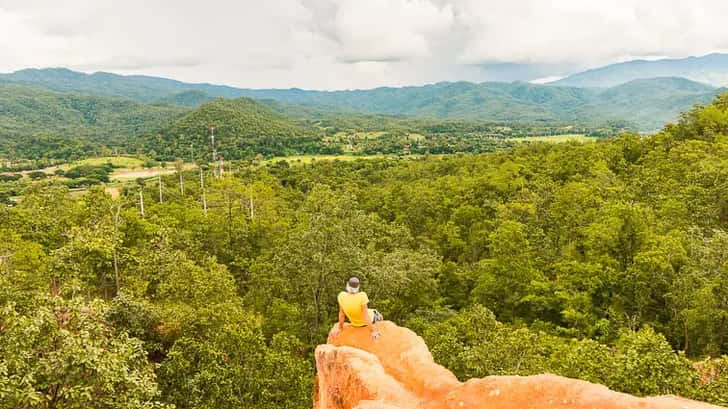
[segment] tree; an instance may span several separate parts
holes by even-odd
[[[61,247],[51,253],[54,291],[74,295],[83,290],[89,292],[93,290],[107,298],[118,293],[120,286],[118,251],[123,238],[119,231],[121,203],[115,201],[100,188],[94,188],[79,203],[83,206],[82,210],[86,216],[83,222],[72,227],[66,234],[67,242]]]
[[[531,282],[540,279],[541,273],[534,267],[532,252],[523,224],[511,221],[505,221],[490,236],[490,252],[491,258],[479,262],[481,273],[476,286],[473,292],[473,296],[484,305],[492,306],[498,316],[505,321],[512,321],[522,316],[529,316],[529,306],[526,297],[529,293]]]
[[[6,305],[14,304],[19,311],[24,311],[33,308],[34,299],[37,295],[48,292],[51,281],[48,272],[48,258],[40,245],[34,242],[23,240],[18,233],[0,230],[0,236],[4,237],[0,245],[0,304]]]
[[[107,307],[102,301],[95,301],[87,304],[77,299],[65,300],[56,297],[47,300],[34,311],[28,314],[20,314],[11,304],[0,308],[0,403],[2,407],[51,409],[60,408],[79,409],[91,407],[109,409],[156,409],[169,407],[159,401],[159,393],[152,365],[148,362],[141,342],[124,334],[114,335],[104,318]]]
[[[395,321],[402,321],[419,309],[425,310],[432,308],[438,296],[437,287],[435,280],[440,264],[439,260],[434,254],[422,252],[410,249],[396,249],[392,251],[374,255],[365,272],[367,286],[371,289],[368,293],[370,301],[374,307],[387,312],[387,319]]]
[[[512,328],[497,321],[493,313],[480,305],[476,304],[441,322],[428,326],[423,335],[436,360],[451,370],[461,379],[466,379],[491,375],[526,375],[540,373],[546,370],[546,359],[550,342],[546,337],[525,328]]]
[[[728,357],[724,356],[719,359],[707,359],[699,363],[701,377],[701,381],[695,394],[695,398],[718,405],[728,406]]]
[[[300,346],[296,339],[281,333],[273,337],[271,344],[267,345],[258,324],[259,320],[250,313],[235,308],[219,311],[229,316],[219,318],[227,323],[219,327],[181,337],[174,343],[160,369],[160,380],[166,400],[173,403],[180,409],[205,409],[238,407],[247,408],[297,408],[305,406],[309,402],[312,385],[310,375],[310,363],[300,356]]]
[[[68,196],[68,188],[60,184],[43,181],[32,185],[24,192],[22,201],[10,211],[7,219],[0,222],[20,233],[23,238],[39,243],[47,250],[55,249],[63,245],[66,239],[65,234],[77,222],[79,203]]]
[[[33,171],[29,173],[28,172],[28,177],[32,179],[33,180],[38,180],[47,178],[48,176],[49,175],[44,172],[40,171]]]
[[[662,335],[655,332],[651,327],[646,327],[637,332],[625,332],[618,340],[616,345],[617,351],[615,358],[615,370],[609,378],[607,385],[618,390],[642,396],[648,395],[671,394],[690,396],[698,382],[698,375],[692,366],[692,363],[683,356],[675,353]]]
[[[672,312],[671,326],[674,332],[673,338],[681,342],[684,350],[692,355],[704,353],[717,357],[728,352],[728,341],[725,336],[728,325],[728,289],[725,283],[728,277],[728,235],[724,230],[716,229],[709,232],[694,230],[690,232],[686,262],[680,270],[680,275],[667,291],[667,300]]]

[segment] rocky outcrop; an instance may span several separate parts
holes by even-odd
[[[412,331],[386,321],[376,324],[383,337],[376,341],[372,340],[367,329],[347,327],[335,338],[329,337],[328,344],[317,346],[316,355],[317,380],[314,393],[314,409],[548,409],[628,409],[715,409],[720,407],[671,396],[640,398],[612,391],[603,386],[548,374],[528,377],[510,376],[495,376],[461,382],[447,369],[435,363],[424,341]]]

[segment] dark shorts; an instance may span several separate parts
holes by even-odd
[[[383,316],[382,315],[378,310],[374,309],[372,310],[373,314],[372,324],[373,322],[373,324],[383,320]]]

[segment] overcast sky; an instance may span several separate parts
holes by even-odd
[[[62,0],[0,0],[0,73],[31,67],[65,67],[90,72],[97,71],[164,76],[186,81],[219,83],[243,87],[272,88],[349,89],[422,84],[440,81],[526,80],[561,75],[580,69],[635,58],[678,57],[728,51],[728,0],[291,0]]]

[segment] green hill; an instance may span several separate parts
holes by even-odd
[[[629,118],[632,123],[637,124],[639,129],[648,131],[660,129],[666,122],[677,120],[681,112],[686,110],[694,104],[709,104],[721,90],[708,85],[681,78],[666,77],[649,79],[636,80],[602,91],[595,100],[577,108],[576,117],[590,116],[598,121],[619,118]]]
[[[622,98],[641,98],[649,96],[653,98],[657,97],[662,98],[673,97],[681,95],[690,95],[711,93],[715,92],[716,88],[709,85],[678,77],[660,77],[648,79],[637,79],[605,90],[599,94],[600,98],[606,100],[611,100],[615,97]]]
[[[197,159],[210,157],[209,138],[209,126],[215,126],[216,146],[219,153],[227,158],[238,158],[258,153],[267,154],[285,154],[292,147],[314,142],[320,139],[309,129],[297,124],[266,106],[249,98],[241,98],[233,100],[219,99],[211,101],[188,113],[163,130],[158,136],[147,140],[147,151],[154,151],[157,155],[167,158],[192,156]]]
[[[90,150],[97,151],[126,145],[129,140],[150,133],[167,126],[186,112],[184,108],[162,105],[148,105],[122,99],[57,93],[16,85],[0,84],[0,156],[35,158],[49,155],[58,158],[78,157],[88,155]]]

